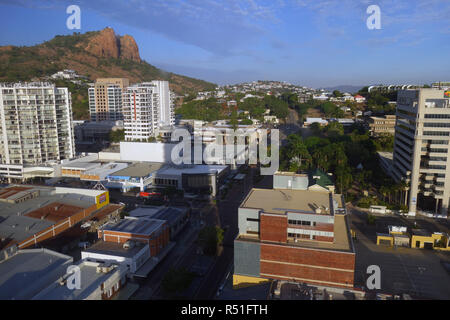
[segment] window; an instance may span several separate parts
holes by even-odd
[[[450,133],[449,132],[433,131],[425,131],[424,130],[423,135],[432,136],[449,136]]]

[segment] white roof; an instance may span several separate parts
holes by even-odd
[[[325,119],[319,118],[307,118],[306,121],[307,123],[322,122],[322,123],[327,122]]]
[[[181,175],[182,173],[191,174],[202,174],[213,173],[216,171],[221,172],[227,168],[227,166],[223,165],[192,165],[194,166],[184,167],[176,167],[172,166],[168,167],[162,169],[157,172],[157,175]]]

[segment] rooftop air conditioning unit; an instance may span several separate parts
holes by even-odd
[[[129,240],[125,242],[123,246],[124,249],[130,249],[134,248],[135,244],[135,242],[130,240]]]

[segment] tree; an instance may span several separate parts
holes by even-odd
[[[117,129],[119,130],[114,130],[109,133],[109,138],[110,142],[119,142],[124,141],[125,137],[125,134],[124,129]]]
[[[240,121],[242,122],[239,122],[243,125],[252,125],[253,123],[254,122],[250,119],[247,118]]]
[[[198,242],[203,248],[203,252],[207,255],[216,255],[218,246],[222,244],[224,235],[223,237],[224,230],[217,226],[205,226],[200,232],[198,238]]]
[[[344,129],[343,125],[336,121],[331,121],[325,128],[325,130],[324,130],[328,137],[332,138],[336,138],[343,135],[344,133]]]
[[[287,117],[289,113],[288,103],[282,100],[270,95],[268,95],[264,97],[263,101],[265,105],[266,109],[270,109],[273,115],[280,119],[283,119]]]
[[[238,125],[238,119],[236,110],[233,110],[230,117],[230,125],[232,126],[233,130],[236,130]]]
[[[292,171],[296,171],[301,168],[304,161],[305,167],[309,167],[312,159],[306,146],[302,138],[298,135],[294,134],[290,134],[288,137],[288,143],[286,147],[286,158],[294,161],[290,161],[291,165],[290,170]]]
[[[334,90],[333,92],[333,96],[336,97],[341,97],[344,95],[338,90]]]

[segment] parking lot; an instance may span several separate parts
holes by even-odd
[[[387,225],[405,226],[412,227],[415,221],[418,227],[426,227],[444,232],[449,229],[447,222],[435,221],[420,217],[413,219],[394,216],[377,216],[375,225],[368,225],[366,213],[351,208],[350,213],[351,228],[356,231],[357,239],[354,243],[356,252],[355,285],[363,287],[368,277],[367,270],[368,265],[378,265],[381,270],[381,292],[393,294],[407,293],[416,298],[429,299],[450,299],[450,277],[443,265],[442,261],[450,261],[450,253],[431,250],[398,247],[376,246],[376,232],[382,232],[387,233]]]

